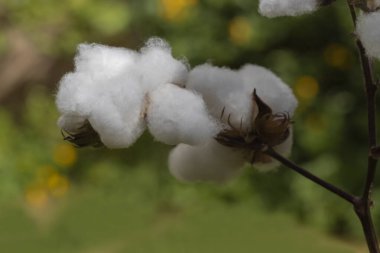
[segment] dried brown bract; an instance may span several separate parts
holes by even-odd
[[[74,145],[79,148],[82,147],[90,146],[95,147],[101,147],[105,145],[101,142],[101,141],[98,133],[96,132],[88,121],[86,121],[84,125],[78,129],[78,131],[74,133],[63,130],[61,130],[62,135],[64,139],[64,140],[68,141]]]
[[[252,96],[252,119],[250,129],[243,129],[242,120],[239,128],[237,128],[231,124],[229,114],[227,121],[228,127],[219,133],[215,138],[222,145],[247,151],[251,154],[250,161],[252,164],[256,162],[267,163],[272,161],[270,157],[261,152],[268,147],[272,147],[281,144],[289,137],[290,131],[290,126],[292,122],[288,113],[279,113],[273,114],[272,110],[268,105],[264,103],[254,89]],[[224,108],[221,117],[222,118],[224,114]]]

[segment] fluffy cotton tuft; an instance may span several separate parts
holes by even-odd
[[[192,181],[203,181],[224,182],[238,175],[242,168],[245,162],[245,160],[242,154],[233,150],[233,149],[223,146],[213,140],[210,140],[202,146],[192,146],[184,144],[181,144],[172,150],[169,156],[169,169],[172,175],[181,181],[191,182]]]
[[[220,130],[215,120],[210,117],[208,113],[205,105],[201,97],[191,91],[184,89],[169,83],[160,86],[155,90],[149,94],[149,107],[147,113],[147,120],[150,133],[159,141],[168,144],[175,144],[184,143],[192,145],[197,145],[201,144],[207,140],[213,138]]]
[[[290,16],[296,16],[304,14],[315,11],[318,7],[318,0],[260,0],[259,6],[259,10],[260,14],[267,17]]]
[[[141,80],[141,84],[147,92],[148,91],[152,90],[162,84],[169,83],[173,83],[183,87],[187,77],[188,71],[187,67],[185,63],[174,58],[171,54],[171,49],[169,45],[163,40],[158,38],[151,38],[141,50],[141,55],[137,63],[136,68],[140,75]]]
[[[213,66],[209,64],[204,64],[195,67],[189,74],[188,81],[185,88],[196,91],[201,94],[211,114],[216,118],[226,123],[230,114],[230,122],[239,127],[241,120],[245,128],[250,124],[252,111],[251,102],[251,98],[252,92],[244,92],[244,86],[242,78],[237,72],[227,68],[221,68]],[[223,112],[224,110],[223,117],[221,117]]]
[[[380,28],[379,30],[380,24],[380,11],[366,14],[363,14],[358,18],[356,28],[356,32],[364,46],[368,55],[375,58],[380,59]]]
[[[242,131],[252,130],[252,123],[257,114],[257,107],[253,102],[252,94],[255,89],[256,94],[271,108],[274,114],[279,113],[285,113],[292,116],[297,105],[297,101],[291,89],[279,78],[272,72],[262,67],[250,64],[245,65],[240,69],[236,71],[226,68],[212,67],[209,63],[195,67],[190,73],[186,87],[200,93],[203,97],[209,110],[215,118],[219,118],[222,123],[228,124],[228,118],[235,129]],[[274,148],[278,152],[283,155],[287,155],[291,152],[292,136],[289,136],[287,140]],[[279,165],[274,161],[267,163],[256,163],[253,165],[261,170],[268,170]],[[220,116],[224,110],[223,117]]]
[[[145,128],[145,124],[142,117],[142,111],[144,100],[144,94],[142,89],[138,82],[138,76],[132,72],[132,68],[136,59],[137,55],[129,50],[98,45],[94,44],[90,45],[83,45],[82,43],[79,47],[75,63],[76,72],[65,75],[60,82],[56,102],[59,110],[63,114],[57,124],[63,129],[71,133],[79,133],[81,125],[87,120],[99,135],[102,142],[109,148],[121,148],[130,146],[141,134]]]
[[[81,72],[86,73],[90,76],[95,76],[95,78],[109,78],[120,74],[131,68],[135,64],[137,60],[138,56],[137,52],[124,48],[113,47],[92,43],[94,44],[81,44],[78,46],[78,50],[77,54],[75,58],[75,72]]]
[[[164,40],[157,38],[151,38],[139,52],[127,49],[111,47],[97,44],[82,44],[78,46],[78,50],[75,60],[75,72],[65,75],[60,82],[56,100],[58,108],[62,114],[58,122],[59,126],[70,133],[79,133],[81,127],[88,121],[93,129],[98,133],[102,142],[109,148],[124,148],[129,146],[141,135],[145,128],[145,122],[144,115],[146,107],[146,95],[161,85],[169,82],[184,86],[188,71],[186,64],[172,57],[170,47]],[[198,136],[209,136],[215,129],[215,124],[213,130],[200,132]],[[192,102],[196,101],[194,112],[200,108],[200,100],[194,98]],[[201,123],[205,123],[205,118],[197,116]],[[160,99],[167,102],[165,97],[156,98],[155,102]],[[166,115],[166,120],[170,120],[170,115]],[[186,135],[184,139],[190,139]],[[189,105],[187,109],[190,114]]]
[[[273,113],[286,112],[291,116],[293,115],[294,111],[297,106],[297,100],[289,86],[285,84],[282,80],[269,70],[263,67],[255,65],[249,64],[245,64],[238,72],[243,80],[244,88],[244,93],[251,93],[255,88],[257,94],[266,104],[270,106],[273,111]]]
[[[213,66],[209,64],[204,64],[194,68],[189,74],[188,81],[186,85],[187,88],[199,92],[203,97],[211,114],[216,118],[220,118],[222,122],[226,123],[229,117],[232,124],[238,128],[242,122],[242,128],[247,129],[251,124],[253,115],[252,96],[253,91],[255,88],[259,97],[272,108],[274,113],[281,112],[286,112],[292,115],[297,105],[297,101],[292,91],[283,81],[270,71],[262,67],[250,64],[243,66],[240,70],[236,71],[226,68],[221,68]],[[222,110],[224,112],[222,117]]]

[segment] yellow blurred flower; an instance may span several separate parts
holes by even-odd
[[[344,46],[337,44],[330,44],[324,51],[324,59],[327,64],[328,65],[335,68],[344,69],[348,68],[350,65],[350,51],[345,48]]]
[[[35,185],[27,188],[25,192],[25,198],[26,202],[30,207],[37,208],[42,208],[46,207],[49,201],[49,198],[47,190],[41,185]]]
[[[297,79],[297,80],[294,87],[295,92],[297,97],[302,100],[305,101],[309,101],[313,99],[318,93],[319,89],[319,85],[317,81],[314,77],[308,76],[302,76]]]
[[[56,174],[52,174],[47,180],[47,187],[50,193],[53,197],[61,197],[65,195],[68,192],[70,184],[68,178],[64,176],[59,174],[60,173],[54,173]]]
[[[228,27],[229,37],[232,42],[238,45],[243,45],[247,43],[251,40],[252,34],[252,27],[248,19],[244,17],[238,16],[240,17],[236,17],[230,21]]]
[[[77,159],[77,152],[75,148],[70,144],[66,143],[62,143],[55,147],[53,157],[55,163],[61,166],[68,167],[72,166],[76,161]]]
[[[49,165],[44,165],[38,168],[37,169],[36,175],[37,179],[38,182],[42,182],[46,180],[51,174],[56,173],[56,171],[53,166]]]
[[[160,0],[160,1],[162,8],[162,16],[166,19],[170,21],[181,18],[185,10],[197,4],[198,0]]]

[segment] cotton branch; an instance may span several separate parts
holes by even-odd
[[[269,148],[264,152],[268,155],[280,162],[285,166],[293,170],[308,179],[321,186],[327,190],[335,194],[352,204],[353,204],[358,201],[358,198],[335,186],[316,176],[310,172],[303,168],[297,165],[291,161],[284,157],[279,154],[271,148]]]
[[[361,63],[367,100],[368,122],[368,145],[369,151],[367,167],[367,174],[363,191],[359,202],[355,203],[355,211],[361,222],[366,239],[369,250],[372,253],[378,253],[380,252],[376,234],[371,215],[371,208],[373,203],[371,199],[371,189],[373,185],[375,177],[377,161],[371,154],[371,152],[376,145],[376,108],[375,99],[377,86],[373,76],[372,63],[371,59],[367,56],[365,48],[359,38],[357,38],[356,43],[358,50]],[[347,3],[349,7],[351,16],[355,27],[357,26],[357,18],[354,3],[347,0]],[[363,0],[361,4],[362,6],[365,2]]]

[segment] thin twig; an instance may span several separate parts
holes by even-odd
[[[371,215],[371,208],[372,204],[371,195],[371,191],[375,178],[377,161],[371,154],[372,149],[377,146],[376,141],[376,108],[375,99],[377,87],[374,78],[371,59],[367,55],[364,47],[361,41],[357,37],[356,44],[358,49],[363,75],[365,91],[366,91],[368,118],[368,147],[367,174],[363,191],[360,200],[354,204],[355,211],[361,222],[367,243],[370,253],[380,253],[378,241]],[[354,2],[347,0],[348,5],[354,26],[356,28],[357,17]],[[361,2],[362,6],[366,2]]]
[[[320,178],[303,168],[297,165],[291,161],[284,157],[279,154],[271,148],[268,148],[265,152],[265,153],[281,163],[285,166],[293,170],[317,184],[321,186],[331,192],[335,194],[352,204],[353,204],[358,201],[358,198],[343,190],[331,184]]]

